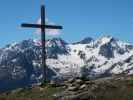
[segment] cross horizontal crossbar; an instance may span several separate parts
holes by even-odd
[[[62,26],[52,25],[47,25],[35,24],[30,24],[24,23],[20,26],[24,27],[37,28],[41,28],[54,29],[62,29]]]

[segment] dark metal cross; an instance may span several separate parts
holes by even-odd
[[[45,43],[45,28],[50,29],[62,29],[62,26],[50,25],[46,25],[45,22],[45,6],[43,5],[41,5],[41,24],[32,24],[24,23],[21,25],[22,27],[33,28],[40,28],[41,30],[41,36],[42,50],[42,65],[44,69],[43,73],[44,72],[43,74],[45,83],[47,80],[47,73],[46,58]]]

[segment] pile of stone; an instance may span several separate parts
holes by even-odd
[[[110,81],[92,81],[88,80],[76,79],[70,79],[67,81],[65,81],[63,87],[65,91],[62,91],[58,93],[54,94],[54,97],[58,100],[96,100],[96,96],[95,93],[99,91],[101,92],[102,90],[104,95],[104,91],[105,93],[107,88],[109,89],[110,88],[118,88],[112,84],[111,83]]]

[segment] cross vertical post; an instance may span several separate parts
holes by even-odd
[[[47,80],[46,75],[47,77],[46,63],[46,57],[45,44],[45,37],[46,39],[45,34],[45,28],[41,27],[41,36],[42,50],[42,64],[43,68],[44,72],[43,70],[44,80],[42,80],[46,82]],[[45,27],[45,7],[43,4],[41,7],[41,25],[44,25]]]

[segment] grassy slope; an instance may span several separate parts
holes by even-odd
[[[128,79],[114,81],[111,81],[111,84],[117,88],[112,88],[114,87],[110,88],[106,88],[105,91],[100,91],[100,90],[95,93],[97,98],[97,100],[133,100],[133,78]]]
[[[110,88],[108,85],[108,88],[104,88],[106,84],[106,81],[105,84],[101,84],[101,85],[98,90],[97,90],[93,92],[96,97],[96,100],[133,100],[133,78],[129,77],[131,78],[127,78],[123,80],[112,80],[108,82],[111,82],[112,86]],[[0,100],[53,100],[53,99],[52,95],[57,92],[61,91],[62,90],[59,86],[58,88],[52,87],[48,85],[44,87],[44,86],[41,87],[37,86],[30,89],[18,89],[11,92],[5,93],[0,94]]]
[[[4,93],[0,95],[0,100],[53,100],[53,99],[52,95],[56,92],[60,91],[62,89],[60,88],[55,88],[54,86],[54,88],[50,86],[41,87],[37,86],[35,87],[34,87],[30,89],[27,88],[23,89],[18,89],[11,92]]]

